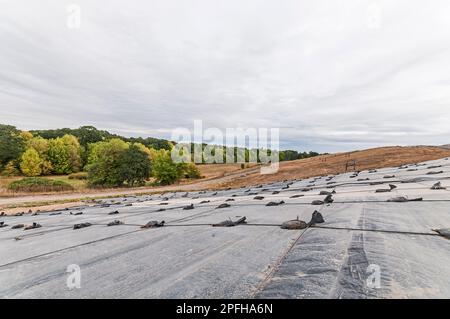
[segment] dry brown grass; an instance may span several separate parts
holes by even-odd
[[[315,176],[319,176],[343,173],[347,162],[352,160],[356,160],[356,170],[363,170],[387,167],[392,167],[443,158],[450,156],[450,150],[438,147],[426,146],[416,146],[412,147],[384,147],[366,150],[326,155],[300,160],[285,162],[281,162],[278,173],[271,175],[262,175],[257,172],[243,178],[238,177],[231,181],[216,186],[219,187],[238,187],[285,180],[307,178]]]
[[[241,169],[241,164],[204,164],[200,165],[197,165],[200,171],[202,177],[206,179],[223,177],[229,175],[227,174],[235,173],[241,171],[243,172],[247,169]],[[251,168],[256,166],[256,164],[251,163],[253,164],[246,164],[245,168]]]
[[[22,179],[24,177],[6,177],[0,176],[0,196],[6,196],[10,194],[10,193],[8,190],[8,185],[12,182]]]

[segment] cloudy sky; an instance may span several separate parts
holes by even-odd
[[[334,152],[386,145],[450,144],[450,0],[328,0],[267,0],[160,0],[156,1],[124,0],[49,1],[0,0],[0,123],[15,125],[22,129],[73,127],[91,125],[129,136],[151,136],[169,138],[173,129],[179,127],[193,128],[193,120],[202,120],[204,127],[231,128],[280,128],[281,148]],[[78,21],[77,8],[81,9]]]

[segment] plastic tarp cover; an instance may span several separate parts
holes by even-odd
[[[352,173],[273,183],[261,186],[227,190],[146,195],[103,200],[68,211],[42,212],[38,215],[1,216],[0,220],[9,226],[0,228],[0,298],[450,298],[450,240],[435,231],[450,229],[450,161],[444,159],[406,168],[389,168],[360,172],[356,180]],[[305,229],[287,230],[280,227],[283,222],[298,219],[308,222],[316,209],[321,213],[325,222]],[[71,264],[80,268],[80,288],[71,289],[68,284]],[[245,217],[246,222],[232,227],[214,227],[210,226],[226,220],[236,221]],[[317,206],[310,203],[325,199],[324,191],[334,191],[332,203]],[[422,202],[387,202],[399,195],[410,199],[422,197]],[[18,224],[30,225],[35,222],[43,227],[27,230],[10,228]],[[165,222],[162,228],[140,228],[151,221]],[[390,183],[397,187],[388,193],[375,193],[376,189],[389,187]],[[429,167],[437,165],[443,174],[428,175]],[[74,224],[91,223],[90,227],[73,230]],[[447,189],[430,189],[438,182]],[[106,226],[115,220],[122,222],[114,227]],[[225,203],[230,205],[221,209],[215,207]],[[276,206],[265,206],[271,202],[280,203]],[[264,198],[254,200],[255,194]],[[386,175],[396,176],[385,180]]]

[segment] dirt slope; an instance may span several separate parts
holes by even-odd
[[[450,149],[445,149],[440,147],[426,146],[400,147],[384,147],[352,152],[326,155],[307,159],[285,162],[280,163],[280,168],[277,174],[271,175],[261,175],[257,173],[252,174],[243,178],[237,177],[232,181],[221,184],[220,187],[240,187],[240,186],[261,184],[270,182],[301,178],[342,173],[346,171],[346,163],[353,160],[356,160],[356,170],[363,170],[387,167],[392,167],[443,158],[450,156]]]

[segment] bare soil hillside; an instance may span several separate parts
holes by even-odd
[[[236,187],[261,184],[270,182],[319,176],[336,174],[346,172],[346,163],[350,162],[354,160],[356,163],[356,169],[350,168],[349,171],[355,170],[359,171],[378,168],[391,167],[444,158],[450,156],[450,149],[446,149],[441,147],[427,146],[397,147],[383,147],[359,151],[326,155],[305,159],[286,162],[281,162],[279,171],[275,174],[271,175],[262,175],[258,173],[254,173],[242,178],[238,177],[216,187]]]

